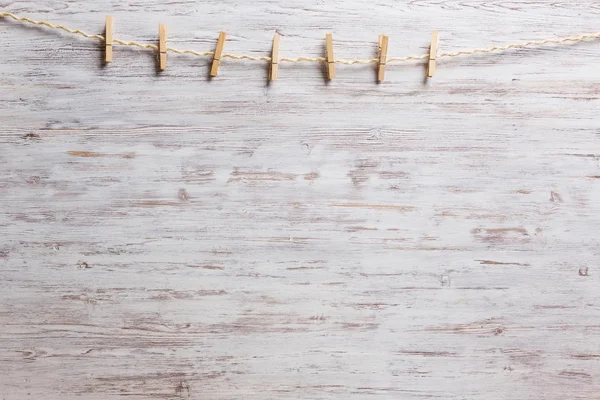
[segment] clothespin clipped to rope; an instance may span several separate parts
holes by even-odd
[[[216,77],[218,73],[218,70],[220,66],[220,62],[224,45],[226,38],[226,32],[220,32],[216,48],[214,55],[211,69],[210,74],[211,76]]]
[[[113,36],[113,17],[107,14],[105,21],[105,62],[108,63],[112,62],[112,58]]]
[[[385,74],[385,70],[387,61],[387,57],[388,47],[389,36],[385,35],[379,35],[379,50],[378,71],[378,75],[377,80],[381,82],[384,80]]]
[[[280,34],[275,33],[273,40],[273,44],[271,58],[269,74],[269,80],[274,81],[272,80],[277,80],[278,76],[279,52],[279,48]]]
[[[439,44],[439,31],[433,31],[432,35],[432,39],[430,47],[430,51],[429,55],[427,71],[427,77],[431,78],[434,75],[436,67],[436,61]]]
[[[325,44],[327,48],[327,79],[331,79],[335,78],[335,59],[333,56],[333,34],[329,33],[325,35]]]
[[[159,69],[162,71],[166,69],[167,59],[167,26],[164,24],[159,24]]]

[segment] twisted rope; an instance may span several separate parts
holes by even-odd
[[[499,52],[511,49],[524,48],[530,46],[540,46],[548,44],[559,44],[569,42],[578,42],[586,40],[600,38],[600,32],[592,33],[555,39],[534,40],[521,43],[515,43],[502,46],[493,46],[488,48],[484,48],[451,52],[444,52],[438,55],[438,57],[453,57],[483,53]],[[105,42],[105,36],[94,34],[89,34],[78,29],[73,29],[62,25],[56,24],[46,21],[38,21],[25,17],[21,17],[9,12],[0,12],[0,16],[9,18],[18,21],[65,31],[69,33]],[[264,61],[270,62],[272,58],[267,56],[259,57],[247,55],[240,55],[225,53],[221,57],[237,60]],[[114,38],[114,43],[126,46],[130,46],[158,51],[158,46],[153,44],[146,44],[133,41],[126,41]],[[291,63],[308,62],[325,62],[328,60],[323,57],[307,57],[301,56],[296,58],[282,58],[278,61]],[[190,54],[198,56],[213,56],[214,52],[209,51],[201,52],[189,49],[179,49],[171,47],[167,47],[168,52],[180,54]],[[414,55],[402,57],[388,57],[387,62],[392,63],[396,62],[398,63],[416,60],[425,60],[429,58],[428,54],[422,55]],[[379,59],[374,58],[370,59],[359,59],[353,60],[335,59],[335,63],[348,65],[377,63]]]

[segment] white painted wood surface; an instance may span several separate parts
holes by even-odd
[[[0,92],[0,399],[116,399],[179,398],[202,399],[598,399],[600,395],[600,272],[599,268],[600,178],[600,42],[591,42],[440,61],[434,80],[424,83],[424,64],[388,65],[385,82],[377,86],[375,66],[337,66],[337,78],[326,84],[323,66],[281,64],[278,80],[267,87],[268,65],[224,60],[217,78],[208,81],[210,59],[169,54],[167,71],[157,74],[155,54],[115,46],[113,63],[105,67],[100,43],[1,19]],[[325,32],[334,32],[336,58],[371,58],[376,54],[377,34],[390,34],[389,57],[426,53],[433,28],[441,31],[441,52],[596,31],[600,14],[598,1],[302,1],[294,0],[139,2],[42,0],[36,3],[4,1],[1,9],[102,34],[105,13],[115,15],[115,37],[156,43],[159,22],[169,24],[169,45],[212,51],[220,29],[228,32],[227,52],[269,55],[274,31],[281,34],[281,56],[323,55]]]

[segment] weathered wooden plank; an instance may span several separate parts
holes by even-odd
[[[169,54],[169,68],[157,76],[155,54],[118,47],[112,64],[103,66],[104,48],[98,43],[2,20],[0,163],[0,398],[89,399],[131,398],[294,399],[442,398],[447,399],[596,399],[600,386],[598,255],[600,212],[600,153],[597,118],[600,82],[595,67],[599,59],[596,42],[437,61],[436,79],[424,84],[425,65],[387,65],[385,82],[377,86],[375,66],[336,66],[337,78],[325,85],[324,66],[281,64],[277,84],[267,85],[269,65],[223,60],[218,79],[208,82],[211,59]],[[281,34],[280,57],[324,56],[324,32],[334,32],[337,58],[375,58],[374,36],[384,31],[392,36],[388,57],[427,53],[432,29],[441,30],[440,52],[594,31],[600,10],[595,2],[393,1],[322,3],[224,0],[218,3],[165,3],[156,1],[114,5],[109,2],[5,4],[7,10],[101,34],[106,13],[119,21],[115,37],[155,43],[158,22],[169,25],[169,46],[213,50],[217,31],[228,31],[227,52],[270,56],[273,32]]]

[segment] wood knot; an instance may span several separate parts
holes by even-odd
[[[440,276],[440,280],[441,286],[449,286],[451,285],[451,281],[449,275],[445,274],[443,274]]]
[[[28,140],[36,140],[40,139],[40,135],[32,132],[31,132],[22,136],[23,139]]]
[[[189,197],[186,190],[182,188],[183,189],[179,189],[178,194],[178,198],[182,201],[186,201],[190,198]]]

